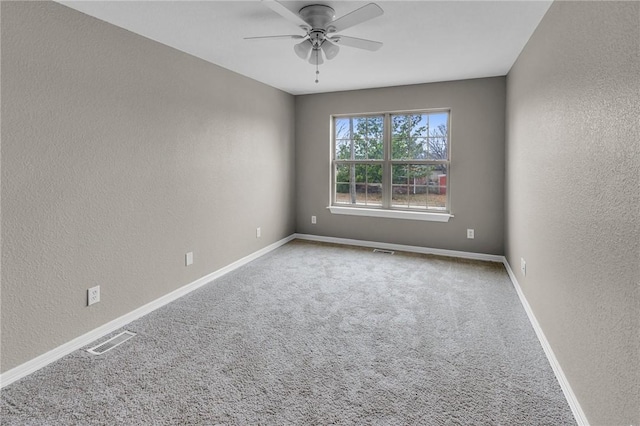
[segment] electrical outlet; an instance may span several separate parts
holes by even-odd
[[[521,258],[521,271],[523,276],[526,276],[526,263],[524,259],[525,258]]]
[[[185,256],[185,266],[189,266],[193,264],[193,252],[187,252]]]
[[[89,306],[99,302],[100,300],[100,286],[94,286],[96,287],[89,288],[87,291],[87,306]]]
[[[311,222],[312,224],[316,224],[317,223],[317,219],[316,216],[311,216]]]
[[[257,227],[256,230],[256,238],[260,238],[261,236],[261,227]]]
[[[467,229],[467,238],[470,239],[474,239],[474,229]]]

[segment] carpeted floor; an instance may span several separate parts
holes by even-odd
[[[317,424],[434,425],[473,424],[510,425],[554,425],[575,424],[572,414],[502,264],[409,254],[384,255],[365,249],[295,241],[126,326],[138,335],[103,356],[77,351],[2,390],[0,405],[3,425],[87,425],[144,424],[313,425]]]

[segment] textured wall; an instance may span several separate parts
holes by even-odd
[[[2,206],[2,372],[10,369],[165,294],[294,232],[294,97],[52,2],[2,2]],[[86,308],[86,288],[101,285],[102,302]],[[185,252],[194,251],[195,264],[184,267]],[[255,239],[255,227],[262,226],[262,239]]]
[[[508,76],[507,151],[507,256],[540,323],[590,422],[595,425],[618,425],[640,424],[640,141],[639,133],[640,88],[640,2],[554,2]],[[527,276],[523,277],[519,270],[521,256],[527,260]]]
[[[505,77],[493,78],[301,96],[296,97],[297,231],[303,233],[447,249],[496,254],[503,254],[503,220]],[[424,108],[451,108],[451,153],[450,190],[452,213],[456,216],[446,223],[336,215],[331,214],[326,208],[330,199],[330,115],[336,114],[407,110]],[[466,239],[466,228],[475,228],[475,240]],[[310,216],[317,215],[317,225],[311,225]]]

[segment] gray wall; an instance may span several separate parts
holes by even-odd
[[[2,372],[10,369],[294,232],[294,97],[52,2],[2,2],[2,188]],[[101,285],[102,302],[86,308],[86,288]],[[185,252],[194,251],[195,265],[184,267]],[[262,239],[256,239],[256,226],[262,226]]]
[[[640,3],[555,2],[505,81],[496,78],[304,96],[294,97],[51,2],[2,2],[2,101],[1,190],[2,368],[3,372],[294,232],[298,232],[487,253],[506,254],[540,323],[592,424],[640,424],[639,366],[640,258],[640,157],[638,141],[638,54]],[[452,107],[452,207],[455,217],[447,224],[331,215],[326,208],[329,202],[329,120],[330,114],[442,107]],[[102,303],[86,308],[87,287],[102,286]],[[195,251],[195,265],[185,268],[184,253]],[[527,260],[528,274],[524,278],[517,268],[521,256]],[[507,147],[504,156],[505,95],[507,100]],[[466,240],[466,228],[476,228],[476,240]],[[504,163],[507,167],[506,202],[503,195]],[[256,226],[262,226],[263,238],[255,239]],[[506,210],[506,250],[502,245]],[[310,224],[310,215],[318,216],[318,225]],[[294,158],[294,112],[297,147]]]
[[[302,233],[446,249],[497,254],[503,254],[504,119],[505,109],[505,77],[493,78],[312,95],[296,96],[297,231]],[[339,114],[451,107],[451,153],[450,188],[452,213],[456,216],[447,223],[442,223],[380,218],[333,215],[326,208],[330,202],[330,114]],[[475,240],[466,239],[466,228],[475,228]],[[317,225],[312,225],[310,219],[312,215],[317,215]]]
[[[507,255],[526,296],[590,422],[595,425],[640,424],[640,179],[639,94],[640,2],[555,2],[552,6],[508,75],[506,233]],[[527,276],[522,276],[519,269],[521,256],[527,260]]]

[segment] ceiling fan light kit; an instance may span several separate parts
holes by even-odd
[[[336,57],[339,52],[339,46],[338,46],[327,39],[322,43],[321,47],[327,59],[330,60]]]
[[[249,37],[244,39],[262,39],[266,38],[283,39],[305,39],[293,46],[294,51],[298,57],[316,66],[316,83],[320,82],[318,78],[319,73],[318,66],[324,63],[323,55],[328,60],[334,59],[338,55],[340,48],[338,44],[371,51],[375,51],[382,47],[382,43],[370,40],[344,36],[335,34],[336,33],[379,16],[385,12],[377,5],[370,3],[335,20],[335,10],[327,5],[319,4],[308,5],[300,9],[296,15],[279,2],[275,0],[261,0],[265,5],[307,33],[303,36],[296,35]]]
[[[305,40],[295,45],[294,48],[295,53],[302,59],[305,60],[309,59],[310,53],[313,47],[312,42],[308,39]]]

